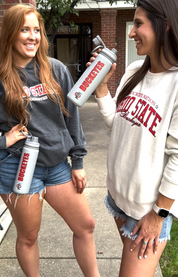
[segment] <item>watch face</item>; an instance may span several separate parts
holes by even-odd
[[[159,213],[159,217],[160,215],[161,217],[166,218],[168,216],[169,212],[169,211],[162,209],[160,209]]]

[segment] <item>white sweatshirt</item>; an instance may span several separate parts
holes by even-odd
[[[118,206],[128,215],[138,220],[150,211],[158,196],[159,192],[169,198],[174,199],[178,198],[178,68],[174,67],[165,72],[155,74],[148,72],[145,77],[121,103],[116,109],[116,99],[123,85],[128,78],[139,69],[144,61],[137,61],[130,65],[122,79],[114,98],[111,97],[110,93],[106,96],[102,98],[96,98],[100,111],[104,118],[105,123],[111,131],[111,135],[108,153],[108,160],[107,187]],[[171,212],[178,218],[178,206],[176,209],[176,200],[171,208]]]

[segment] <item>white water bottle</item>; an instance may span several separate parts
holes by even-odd
[[[25,144],[23,148],[17,172],[16,177],[13,188],[13,191],[18,194],[28,194],[30,189],[31,183],[33,176],[39,151],[39,148],[38,137],[28,136],[26,140]]]
[[[117,57],[116,55],[117,51],[116,49],[109,50],[104,44],[100,37],[98,35],[97,37],[93,39],[94,44],[98,46],[92,51],[92,53],[98,49],[103,48],[96,58],[94,62],[91,63],[91,64],[85,71],[67,95],[67,98],[71,100],[74,104],[80,107],[83,106],[83,105],[101,82],[106,75],[109,71],[111,67],[112,64],[116,61]]]

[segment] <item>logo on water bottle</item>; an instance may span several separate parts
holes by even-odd
[[[19,191],[21,188],[22,187],[20,183],[18,183],[17,182],[16,187]]]
[[[98,61],[94,68],[93,68],[89,74],[85,79],[81,85],[79,87],[84,93],[90,85],[91,85],[93,81],[98,75],[105,65],[103,62],[99,61]]]
[[[27,165],[30,155],[29,153],[24,153],[23,156],[21,166],[19,171],[18,180],[19,181],[23,181],[25,176]]]
[[[78,100],[81,96],[81,93],[79,92],[77,92],[74,94],[76,99]]]

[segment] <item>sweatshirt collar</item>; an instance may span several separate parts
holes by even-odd
[[[147,73],[147,76],[151,78],[161,78],[159,77],[166,75],[164,74],[170,73],[174,71],[174,72],[177,71],[178,73],[178,67],[174,66],[169,69],[165,71],[157,73],[154,73],[150,72],[150,69]]]
[[[33,69],[34,67],[34,57],[26,66],[22,68],[21,66],[20,68],[21,70],[28,69]]]

